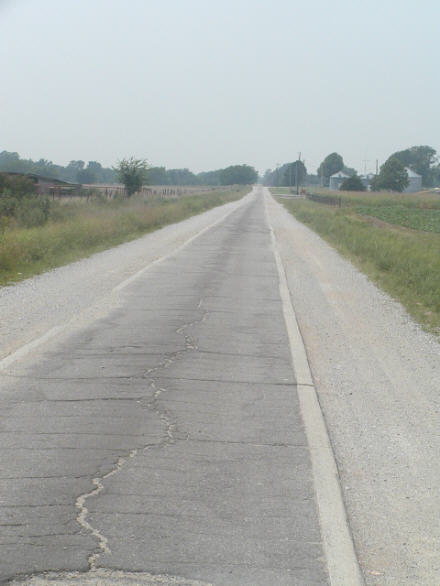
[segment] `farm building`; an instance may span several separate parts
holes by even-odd
[[[8,176],[15,177],[23,177],[31,179],[35,183],[37,194],[57,196],[68,195],[77,195],[81,188],[80,184],[69,183],[61,180],[40,176],[36,174],[29,173],[5,172]]]
[[[407,167],[405,168],[408,174],[409,182],[408,186],[404,189],[405,194],[406,193],[413,192],[417,192],[421,190],[422,188],[422,176],[416,173],[409,168]]]
[[[329,181],[329,189],[332,190],[338,190],[345,179],[349,178],[349,175],[348,175],[341,171],[338,172],[330,176]]]

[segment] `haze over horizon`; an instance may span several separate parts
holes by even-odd
[[[347,0],[299,2],[284,0],[189,1],[99,0],[56,1],[52,0],[0,0],[0,32],[2,87],[0,99],[0,150],[17,151],[23,158],[45,158],[62,165],[73,159],[96,160],[107,166],[128,155],[147,159],[152,165],[205,171],[247,162],[261,171],[296,159],[299,151],[312,174],[326,155],[337,150],[346,164],[360,171],[374,169],[376,158],[381,164],[392,152],[425,143],[440,151],[439,81],[437,60],[440,7],[434,0],[415,2],[393,0],[363,4]]]

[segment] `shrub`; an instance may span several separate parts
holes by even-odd
[[[3,193],[8,192],[15,197],[21,198],[22,197],[30,194],[34,194],[36,190],[36,186],[34,181],[30,177],[26,177],[19,175],[15,176],[4,173],[0,173],[0,198]]]
[[[354,175],[344,180],[340,187],[340,190],[345,191],[365,191],[365,187],[361,179],[358,175]]]
[[[18,199],[13,197],[7,193],[0,197],[0,217],[11,217],[15,216],[17,206],[19,202]]]
[[[49,216],[50,204],[48,198],[36,197],[26,197],[21,200],[17,206],[16,211],[16,215],[19,225],[28,228],[45,224]]]
[[[29,177],[9,175],[6,173],[0,173],[0,218],[17,218],[20,225],[27,227],[35,226],[44,224],[47,220],[49,211],[49,201],[44,198],[38,198],[35,196],[36,186],[34,181]]]

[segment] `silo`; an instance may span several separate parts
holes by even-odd
[[[403,190],[407,193],[412,192],[417,192],[421,190],[422,188],[422,176],[416,173],[409,168],[407,167],[405,168],[408,174],[409,182],[408,186]]]

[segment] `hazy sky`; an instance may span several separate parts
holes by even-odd
[[[418,144],[428,144],[440,151],[440,0],[211,0],[0,0],[0,150],[18,151],[24,157],[49,159],[62,165],[72,159],[95,160],[110,166],[120,158],[133,155],[167,167],[188,167],[195,172],[248,162],[261,171],[296,158],[299,150],[312,173],[327,153],[339,151],[347,164],[363,171],[365,158],[373,169],[376,157],[381,162],[394,151]]]

